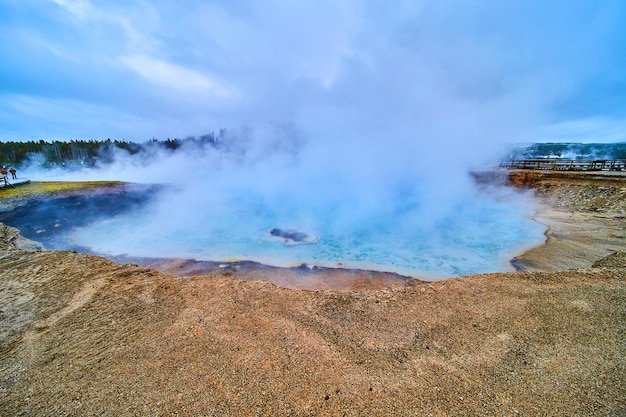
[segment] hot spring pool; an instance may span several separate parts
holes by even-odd
[[[325,266],[340,266],[387,271],[407,275],[435,278],[511,270],[510,259],[525,249],[543,242],[545,227],[530,219],[532,208],[527,204],[517,204],[506,198],[479,197],[465,201],[442,215],[427,221],[413,208],[393,213],[381,213],[377,216],[355,216],[351,222],[327,207],[319,207],[304,214],[290,215],[289,208],[278,210],[259,199],[249,198],[244,201],[229,200],[228,210],[221,205],[214,209],[209,205],[199,207],[189,202],[184,210],[167,210],[177,200],[168,195],[161,204],[144,206],[74,228],[68,236],[72,246],[85,247],[95,252],[110,256],[123,255],[142,257],[173,257],[217,261],[252,260],[275,266],[290,266],[302,264]],[[320,238],[315,243],[288,245],[268,232],[273,227],[298,230]]]

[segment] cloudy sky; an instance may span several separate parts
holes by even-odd
[[[142,141],[152,138],[183,137],[228,128],[274,124],[296,128],[310,136],[346,135],[383,137],[386,132],[436,141],[442,138],[467,136],[476,141],[533,141],[537,140],[626,141],[626,1],[620,0],[399,0],[388,2],[365,0],[181,0],[0,0],[0,140],[108,138]]]

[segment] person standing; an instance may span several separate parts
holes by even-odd
[[[11,167],[9,170],[10,174],[11,172],[12,178],[13,179],[17,179],[16,170],[14,167]]]
[[[5,186],[8,185],[8,176],[7,178],[8,173],[5,166],[2,166],[1,170],[0,168],[0,173],[2,176],[2,178],[4,181]]]

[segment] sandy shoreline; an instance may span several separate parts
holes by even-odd
[[[515,271],[555,271],[567,269],[591,267],[593,263],[614,253],[626,250],[626,173],[602,172],[561,172],[523,171],[509,172],[509,185],[534,190],[537,201],[536,210],[533,220],[545,226],[545,243],[524,249],[518,254],[511,253],[511,258],[507,261]],[[271,267],[253,262],[229,263],[226,268],[219,268],[220,262],[207,262],[179,259],[133,258],[130,262],[178,276],[197,275],[220,275],[235,276],[239,279],[252,281],[266,279],[276,285],[296,289],[374,289],[411,284],[415,281],[428,282],[439,280],[426,276],[409,276],[393,273],[359,269],[324,267],[308,268],[304,267],[286,268]],[[500,182],[505,172],[500,171],[493,174]],[[124,262],[124,257],[112,257],[118,262]],[[492,177],[486,176],[486,181],[491,181]]]
[[[626,250],[626,173],[574,173],[552,173],[520,171],[511,173],[511,182],[517,186],[530,187],[535,190],[536,197],[539,201],[534,219],[547,227],[545,243],[528,249],[518,256],[513,258],[512,263],[517,270],[542,271],[553,271],[566,269],[590,267],[596,261],[617,252]]]
[[[134,264],[164,273],[182,277],[198,276],[205,275],[229,277],[235,279],[249,281],[266,281],[281,287],[302,290],[377,290],[391,287],[407,285],[429,281],[424,279],[407,276],[392,272],[351,268],[310,266],[305,264],[293,267],[282,267],[272,266],[253,261],[218,262],[212,261],[199,261],[191,259],[177,258],[166,259],[162,258],[150,258],[119,256],[114,256],[109,258],[119,264]]]
[[[513,264],[517,270],[552,271],[575,268],[590,267],[595,261],[612,254],[624,250],[624,232],[626,225],[624,218],[586,213],[569,213],[555,210],[544,205],[535,218],[539,222],[547,225],[546,235],[546,243],[529,249],[512,260]]]
[[[624,212],[626,204],[626,173],[602,172],[552,172],[515,170],[486,172],[474,175],[479,184],[505,184],[534,190],[537,201],[536,212],[532,219],[546,226],[546,242],[533,247],[520,249],[518,253],[511,251],[508,259],[503,259],[503,263],[510,264],[510,271],[550,271],[591,266],[596,261],[615,252],[626,250],[624,232],[626,225]],[[415,280],[430,282],[449,278],[443,277],[404,275],[399,273],[338,266],[319,266],[275,267],[252,261],[226,262],[171,258],[104,256],[120,264],[131,263],[179,276],[212,275],[235,276],[239,279],[252,281],[265,279],[276,285],[296,289],[380,289],[392,286],[402,286]],[[79,182],[54,187],[70,189],[54,193],[54,199],[93,193],[94,186],[98,193],[121,193],[129,189],[147,193],[154,187],[112,182],[86,183],[84,190]],[[0,200],[0,209],[6,211],[19,205],[24,205],[39,197],[26,194],[28,196]],[[619,190],[609,200],[598,202],[608,208],[599,209],[593,206],[606,188]],[[591,192],[593,198],[585,197],[586,192]]]
[[[625,250],[626,210],[626,173],[616,172],[564,172],[508,170],[473,174],[479,184],[500,184],[534,190],[536,201],[536,212],[532,219],[546,227],[544,243],[509,254],[510,258],[502,261],[511,265],[511,271],[550,271],[591,266],[595,261],[616,252]],[[122,255],[104,256],[118,263],[132,263],[177,276],[204,275],[222,275],[250,281],[268,279],[276,285],[296,289],[380,289],[392,286],[405,285],[415,280],[430,282],[449,278],[443,277],[404,275],[399,273],[340,266],[313,266],[275,267],[252,261],[227,262],[213,261],[197,261],[192,259],[131,257]],[[155,186],[109,182],[71,183],[50,186],[62,190],[48,195],[57,198],[94,193],[120,193],[128,190],[150,192]],[[0,200],[0,210],[7,211],[41,197],[26,193],[26,197],[9,198]],[[605,195],[607,190],[612,190],[611,195]]]

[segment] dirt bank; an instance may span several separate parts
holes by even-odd
[[[173,276],[133,265],[119,265],[98,257],[70,252],[42,251],[22,239],[14,229],[0,225],[0,415],[155,415],[232,415],[347,416],[378,415],[474,415],[497,416],[524,415],[626,415],[626,257],[622,252],[593,262],[597,267],[551,272],[522,272],[469,276],[428,284],[416,284],[373,291],[304,291],[276,287],[270,283],[236,280],[223,276]],[[573,203],[552,208],[576,213],[618,215],[612,199],[603,197],[592,212]],[[580,188],[536,187],[545,204],[551,204],[549,196]]]
[[[540,204],[535,219],[548,227],[545,244],[529,250],[514,259],[512,264],[521,270],[550,271],[592,266],[595,261],[620,251],[626,251],[626,173],[612,172],[578,172],[528,171],[516,170],[509,173],[509,183],[521,188],[529,188],[533,190]]]
[[[276,267],[250,261],[217,262],[175,258],[139,258],[124,256],[114,256],[109,258],[117,263],[130,263],[156,270],[163,273],[182,277],[204,275],[228,277],[234,279],[253,281],[268,281],[280,287],[295,289],[320,290],[334,289],[353,290],[374,290],[387,288],[393,286],[400,286],[420,283],[428,281],[391,272],[345,268],[340,266],[334,267],[325,267],[302,265],[291,267]]]

